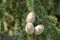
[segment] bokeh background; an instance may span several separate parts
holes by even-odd
[[[0,0],[0,40],[60,40],[60,0]],[[34,23],[33,23],[35,27],[37,24],[41,24],[44,25],[44,32],[41,34],[37,36],[33,34],[30,35],[25,32],[25,28],[26,22],[25,20],[28,13],[32,11],[30,10],[33,10],[34,9],[36,17],[36,19]],[[28,5],[30,6],[27,6]]]

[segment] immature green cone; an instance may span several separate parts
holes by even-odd
[[[25,27],[25,29],[26,33],[31,34],[34,32],[34,27],[32,23],[27,23]]]
[[[44,26],[42,25],[37,25],[35,28],[34,34],[36,35],[40,35],[44,30]]]
[[[8,25],[4,20],[4,30],[7,31],[8,31]]]
[[[19,21],[17,18],[15,21],[14,29],[17,30],[19,25],[18,23]]]
[[[4,3],[8,0],[2,0],[3,4]]]
[[[8,34],[9,36],[13,36],[14,34],[12,30],[9,30]]]
[[[4,16],[7,17],[12,21],[14,21],[14,17],[13,16],[8,13],[10,12],[4,12]]]
[[[35,20],[35,15],[34,11],[32,11],[27,15],[26,20],[26,22],[29,23],[29,22],[33,23]]]

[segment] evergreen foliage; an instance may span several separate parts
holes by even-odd
[[[60,0],[0,0],[0,40],[60,40]],[[36,18],[35,22],[33,23],[35,27],[37,24],[41,24],[44,25],[44,32],[42,34],[38,35],[38,36],[34,34],[34,33],[30,35],[27,33],[26,33],[25,29],[26,21],[26,17],[28,13],[32,11],[33,10],[35,12]]]

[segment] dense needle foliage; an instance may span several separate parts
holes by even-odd
[[[60,0],[0,0],[0,40],[60,40]],[[26,21],[25,21],[27,14],[31,11],[34,10],[36,17],[36,19],[34,23],[33,23],[35,27],[37,24],[41,24],[44,25],[44,32],[41,34],[37,36],[33,34],[30,35],[25,32],[25,29]]]

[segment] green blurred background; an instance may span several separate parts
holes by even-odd
[[[60,40],[60,0],[0,0],[0,40]],[[30,35],[25,32],[25,28],[26,22],[25,20],[27,15],[31,10],[34,10],[36,15],[36,19],[34,23],[34,27],[35,26],[38,24],[42,24],[46,27],[44,27],[44,32],[40,35],[37,36],[33,34]],[[30,6],[27,6],[28,5]]]

